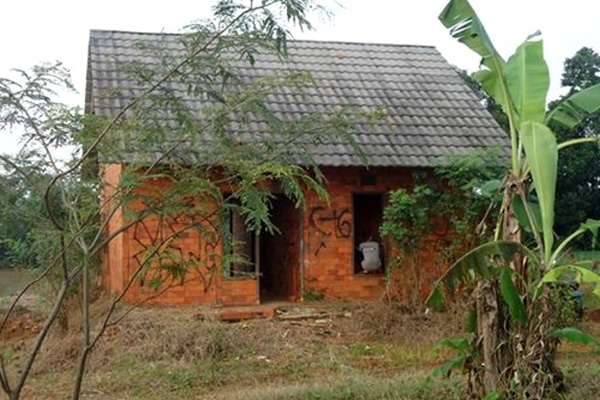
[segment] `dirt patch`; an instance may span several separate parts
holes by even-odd
[[[597,310],[592,310],[587,312],[587,318],[592,321],[598,323],[600,323],[600,309],[595,309]]]
[[[3,330],[0,334],[0,339],[4,340],[19,339],[25,339],[35,335],[40,331],[43,318],[40,308],[34,295],[25,295],[20,298],[18,303],[14,308]],[[0,306],[0,321],[3,320],[9,307],[10,307],[16,298],[15,295],[10,297],[6,297]]]
[[[0,335],[0,339],[4,340],[21,339],[25,339],[38,334],[41,329],[41,317],[37,314],[30,311],[22,307],[17,307],[15,311],[7,323],[3,331]]]

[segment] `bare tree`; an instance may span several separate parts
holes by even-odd
[[[310,143],[331,139],[353,143],[349,133],[358,122],[373,116],[344,110],[334,115],[309,115],[293,121],[282,121],[264,105],[266,96],[284,85],[298,91],[315,84],[309,76],[296,73],[258,80],[244,87],[226,85],[237,77],[230,60],[242,58],[249,66],[254,63],[257,52],[269,51],[285,58],[290,26],[311,29],[307,16],[310,11],[323,10],[310,0],[279,0],[245,1],[221,0],[214,6],[214,19],[193,25],[179,39],[186,52],[178,56],[161,52],[160,43],[146,43],[149,53],[159,61],[154,67],[135,64],[124,65],[138,85],[130,92],[132,100],[110,118],[81,115],[79,110],[54,101],[58,91],[72,88],[68,72],[59,64],[42,65],[30,71],[18,70],[14,80],[0,78],[0,130],[15,130],[22,133],[22,148],[18,154],[0,156],[5,169],[20,176],[25,183],[33,179],[31,166],[43,171],[47,179],[30,186],[30,192],[43,198],[43,238],[40,242],[40,272],[15,297],[0,323],[1,335],[24,295],[42,280],[52,279],[59,287],[50,302],[51,308],[36,339],[28,350],[23,365],[15,366],[0,353],[0,386],[11,400],[19,399],[41,349],[70,296],[80,296],[82,307],[82,337],[72,398],[79,399],[89,356],[108,328],[117,324],[142,303],[186,281],[186,274],[195,264],[170,249],[171,242],[192,229],[210,240],[222,240],[218,223],[224,212],[234,210],[248,221],[249,228],[257,231],[275,229],[269,218],[270,193],[261,182],[277,180],[288,196],[301,206],[306,190],[313,190],[323,197],[327,196],[319,172],[306,149]],[[177,229],[162,238],[146,251],[120,293],[116,294],[99,322],[92,321],[90,287],[102,253],[113,239],[148,217],[164,221],[177,219]],[[99,176],[98,159],[134,150],[143,156],[141,161],[128,164],[117,187],[107,188]],[[234,140],[228,129],[232,124],[245,124],[250,116],[261,118],[269,127],[269,135],[249,141]],[[153,277],[154,292],[138,303],[122,307],[122,300],[140,278]],[[184,87],[191,96],[212,100],[200,117],[172,88],[175,84]],[[163,192],[147,196],[138,189],[156,178],[170,183]],[[107,227],[122,209],[131,210],[118,229],[109,231]],[[202,155],[201,162],[182,165],[181,158],[193,156],[191,146]],[[73,154],[56,156],[57,150],[70,148]],[[143,201],[146,206],[137,211],[131,205]],[[225,254],[220,263],[229,262]]]

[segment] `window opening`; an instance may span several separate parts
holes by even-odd
[[[383,274],[386,268],[385,261],[385,247],[379,231],[382,220],[383,212],[383,202],[384,198],[382,193],[357,193],[353,194],[354,264],[354,274]]]
[[[246,226],[244,217],[237,208],[235,204],[227,206],[224,217],[222,237],[223,239],[223,253],[222,272],[225,277],[237,277],[254,276],[256,269],[256,236],[254,232],[249,230]]]

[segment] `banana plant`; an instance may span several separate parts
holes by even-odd
[[[497,103],[501,105],[509,120],[509,131],[511,147],[511,169],[512,181],[526,180],[531,174],[538,198],[542,216],[543,250],[545,254],[545,262],[549,261],[553,245],[554,202],[556,183],[556,167],[559,149],[575,144],[597,140],[593,138],[573,140],[562,144],[556,144],[556,137],[547,126],[548,122],[555,121],[569,127],[574,127],[590,114],[600,110],[600,85],[593,86],[568,98],[546,117],[546,102],[549,85],[549,71],[543,55],[543,43],[539,30],[527,38],[506,62],[495,48],[481,21],[467,0],[451,0],[439,16],[440,21],[450,30],[450,34],[482,57],[481,64],[482,68],[473,75]]]
[[[483,336],[473,343],[489,342],[493,344],[482,357],[488,362],[483,371],[484,391],[490,393],[526,385],[539,385],[539,379],[528,379],[519,368],[523,365],[523,346],[531,345],[533,335],[539,341],[551,343],[551,339],[562,338],[588,343],[600,343],[577,329],[555,329],[539,318],[540,309],[549,314],[546,292],[566,277],[594,286],[591,295],[600,296],[600,276],[585,263],[571,262],[567,254],[574,239],[588,232],[597,236],[600,221],[589,220],[570,236],[556,245],[553,229],[558,153],[563,148],[597,140],[592,138],[580,139],[558,144],[555,135],[547,125],[551,120],[572,128],[583,121],[585,117],[600,110],[600,85],[593,86],[568,98],[550,114],[546,113],[549,74],[543,51],[543,42],[539,31],[527,37],[506,62],[498,52],[479,18],[467,0],[451,0],[438,17],[453,37],[481,56],[481,69],[473,75],[501,107],[508,117],[511,157],[511,166],[501,190],[504,194],[501,210],[493,241],[470,251],[453,265],[436,283],[427,301],[430,306],[440,307],[450,294],[473,283],[491,282],[480,287],[495,296],[504,305],[493,310],[495,314],[477,315],[481,318],[502,321],[507,317],[508,324],[496,324],[490,329],[481,329],[475,333]],[[499,350],[498,338],[512,337],[518,338],[515,347],[504,346]],[[522,231],[528,231],[536,241],[533,249],[522,243]],[[528,394],[543,396],[544,387],[527,387]],[[542,354],[542,359],[552,362],[553,354]],[[554,374],[555,365],[548,365],[545,373]],[[504,365],[489,365],[494,360],[503,360]],[[547,352],[553,352],[553,346],[547,346]],[[537,199],[536,204],[531,200],[533,193]],[[499,351],[506,353],[500,357],[496,356]],[[506,309],[507,315],[501,315]]]

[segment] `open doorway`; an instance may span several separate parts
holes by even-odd
[[[272,200],[272,221],[279,231],[272,234],[262,233],[259,240],[260,252],[259,264],[260,276],[260,302],[275,300],[296,300],[300,298],[300,270],[299,266],[300,250],[299,236],[300,232],[300,219],[299,212],[294,206],[294,202],[281,195]]]

